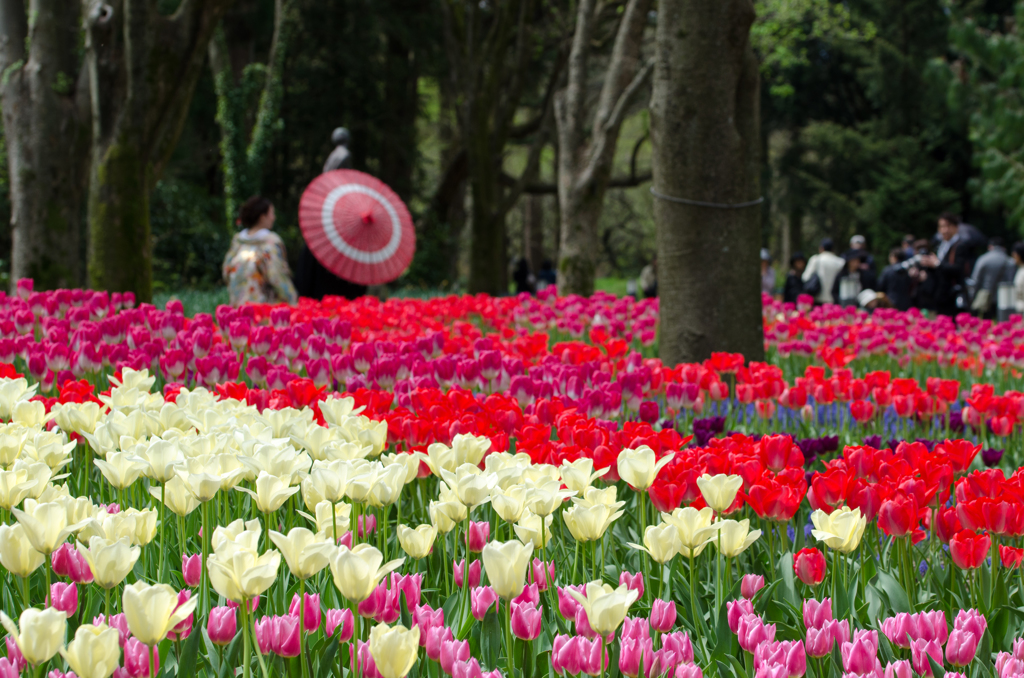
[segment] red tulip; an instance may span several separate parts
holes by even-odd
[[[1020,548],[1016,548],[1004,545],[999,545],[1000,559],[1003,567],[1010,568],[1015,568],[1020,567],[1022,559],[1024,559],[1024,549]]]
[[[902,537],[914,531],[918,524],[917,503],[913,497],[897,493],[881,503],[878,514],[878,526],[885,534],[895,537]]]
[[[869,401],[863,400],[854,400],[850,405],[850,412],[852,417],[859,423],[864,424],[874,419],[876,409],[874,404]]]
[[[950,554],[955,565],[962,569],[975,569],[981,566],[988,554],[991,544],[991,538],[986,534],[979,534],[971,530],[964,529],[957,533],[949,542]]]
[[[816,586],[824,580],[826,574],[827,566],[826,560],[822,552],[816,548],[806,548],[797,552],[793,557],[793,562],[794,570],[798,578],[805,584],[811,586]]]

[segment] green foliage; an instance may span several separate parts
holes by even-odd
[[[1017,232],[1024,233],[1024,98],[1020,92],[1024,80],[1024,42],[1017,30],[1024,18],[1024,3],[1016,2],[1013,17],[1001,21],[998,15],[982,12],[960,14],[951,26],[950,38],[960,58],[947,70],[950,100],[955,109],[969,112],[970,139],[974,147],[974,162],[980,169],[980,175],[971,181],[970,188],[987,209],[1005,209],[1007,221]]]
[[[877,31],[872,23],[857,20],[846,5],[828,0],[755,0],[757,19],[751,29],[751,42],[762,64],[762,71],[768,79],[772,96],[791,96],[794,92],[794,85],[785,79],[784,74],[794,67],[809,64],[808,49],[813,42],[827,40],[867,41],[873,39]]]
[[[231,234],[225,230],[220,219],[223,208],[223,199],[219,196],[213,196],[192,182],[174,178],[167,178],[158,182],[151,198],[151,226],[154,244],[154,291],[158,293],[185,288],[208,290],[221,285],[221,264],[230,243]]]

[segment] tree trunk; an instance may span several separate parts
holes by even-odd
[[[580,0],[573,41],[569,58],[567,86],[556,98],[556,119],[558,127],[558,192],[560,207],[561,248],[559,253],[558,282],[560,294],[593,294],[597,260],[598,224],[612,170],[618,136],[630,101],[646,81],[651,71],[651,65],[641,67],[639,59],[650,0],[629,0],[622,14],[600,95],[592,122],[587,114],[588,59],[594,31],[596,0]]]
[[[522,255],[528,263],[531,271],[535,274],[540,270],[544,260],[544,198],[539,195],[526,195],[522,202],[523,208],[523,238]]]
[[[77,54],[77,34],[80,18],[79,0],[34,0],[29,4],[33,22],[28,22],[23,0],[1,0],[0,5],[0,92],[10,177],[12,241],[11,285],[21,278],[33,278],[38,290],[81,285],[80,217],[88,155],[88,82],[80,71]]]
[[[92,288],[134,292],[140,301],[148,301],[152,294],[152,249],[149,218],[149,196],[157,178],[168,161],[184,124],[194,88],[202,69],[210,36],[230,0],[183,0],[173,16],[160,16],[157,4],[148,0],[112,0],[110,4],[95,4],[86,20],[86,56],[91,84],[92,122],[92,153],[88,208],[90,232],[89,255],[89,278]]]
[[[286,0],[275,0],[274,28],[267,64],[263,72],[264,80],[258,107],[254,115],[246,115],[244,93],[251,90],[247,79],[253,77],[255,71],[243,68],[241,78],[237,76],[238,71],[223,27],[218,27],[209,43],[208,51],[217,97],[217,120],[221,133],[221,167],[224,179],[226,225],[229,231],[233,230],[239,207],[247,198],[260,192],[263,172],[274,135],[279,126],[279,115],[283,91],[282,79],[286,51],[294,30],[294,10]]]
[[[656,64],[651,105],[654,189],[661,195],[734,207],[706,207],[657,198],[654,205],[658,247],[658,287],[660,299],[660,355],[665,364],[704,360],[717,351],[741,352],[749,360],[761,360],[764,354],[759,282],[760,206],[735,207],[759,198],[759,68],[749,42],[749,30],[755,16],[751,0],[661,0],[659,4]]]

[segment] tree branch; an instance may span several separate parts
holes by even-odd
[[[651,172],[647,171],[640,174],[631,174],[630,176],[614,177],[609,180],[607,186],[609,188],[630,188],[639,186],[652,180]],[[522,193],[532,195],[552,195],[557,194],[558,190],[557,185],[553,183],[542,183],[532,182],[526,184],[523,188]],[[502,178],[504,185],[513,185],[517,179],[505,173]]]

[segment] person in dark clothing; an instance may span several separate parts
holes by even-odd
[[[352,282],[334,275],[319,262],[305,243],[300,253],[294,276],[294,283],[299,296],[318,300],[322,300],[326,296],[338,296],[353,300],[367,294],[367,286]]]
[[[941,230],[943,222],[954,227],[957,238],[958,250],[967,263],[969,276],[977,259],[987,251],[988,239],[979,229],[970,224],[963,222],[961,216],[951,212],[944,212],[938,218],[938,227],[937,231],[938,243],[937,250],[941,249],[942,243]]]
[[[531,272],[529,264],[524,257],[520,257],[516,262],[513,273],[513,278],[516,288],[516,294],[525,292],[531,294],[535,293],[535,278]]]
[[[804,283],[802,277],[807,261],[806,257],[800,252],[795,252],[790,258],[789,262],[790,266],[785,282],[783,290],[783,302],[796,303],[797,299],[803,292]]]
[[[877,290],[877,280],[872,270],[866,267],[867,252],[854,250],[847,262],[847,267],[834,280],[832,290],[832,296],[836,303],[847,305],[858,305],[857,297],[862,290]],[[849,293],[848,295],[843,294],[844,280]]]
[[[330,272],[315,256],[304,241],[299,257],[294,276],[295,287],[300,296],[318,300],[322,300],[326,296],[339,296],[351,300],[366,295],[368,286],[346,280]],[[352,169],[352,157],[347,147],[350,141],[350,134],[346,128],[336,128],[331,135],[335,148],[327,159],[323,168],[324,173],[335,169]]]
[[[973,261],[968,247],[962,245],[958,233],[958,225],[944,215],[939,220],[938,230],[940,239],[936,254],[932,254],[922,257],[920,265],[928,271],[934,280],[933,298],[936,312],[943,315],[953,316],[967,307],[965,281],[970,274]]]
[[[849,242],[850,248],[842,254],[843,258],[849,261],[856,256],[860,257],[861,262],[861,269],[870,269],[871,273],[875,274],[877,270],[874,258],[866,249],[866,240],[864,236],[860,235],[854,235]]]
[[[555,285],[557,282],[557,274],[553,262],[549,259],[544,259],[540,269],[537,274],[538,281],[542,281],[547,285]]]
[[[901,311],[907,311],[911,306],[912,282],[909,271],[901,264],[908,259],[905,249],[895,248],[889,254],[889,264],[882,272],[879,278],[877,291],[885,294],[895,308]]]

